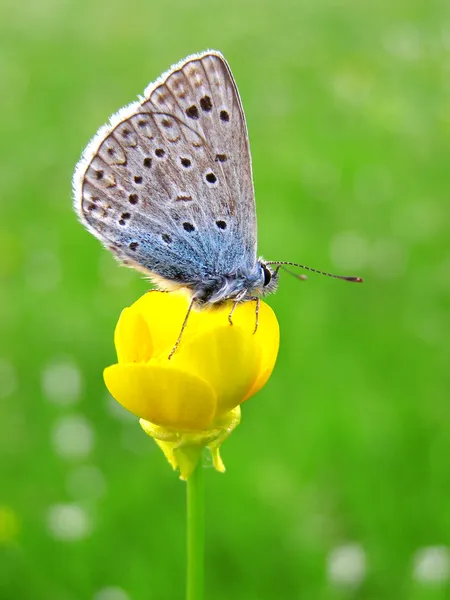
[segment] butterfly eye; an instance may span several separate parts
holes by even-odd
[[[262,269],[264,273],[264,281],[263,286],[266,287],[270,282],[272,277],[272,273],[271,272],[265,264],[261,264]]]

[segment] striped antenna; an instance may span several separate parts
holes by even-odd
[[[319,270],[292,262],[286,261],[269,261],[264,263],[267,265],[275,265],[280,268],[284,265],[292,266],[306,270],[312,272],[324,275],[330,277],[340,279],[345,281],[361,283],[363,282],[363,278],[355,276],[343,276],[330,273]]]

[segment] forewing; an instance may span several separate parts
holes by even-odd
[[[121,110],[111,119],[111,123],[100,130],[87,148],[75,172],[74,181],[76,207],[83,222],[98,238],[122,260],[176,281],[193,282],[208,276],[233,273],[242,268],[251,268],[256,259],[256,220],[250,156],[245,118],[237,89],[228,65],[220,53],[208,52],[187,58],[146,89],[144,98]]]

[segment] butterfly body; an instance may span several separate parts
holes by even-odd
[[[187,278],[184,271],[171,270],[165,265],[161,268],[162,274],[153,270],[145,269],[139,264],[132,264],[125,259],[125,263],[145,273],[160,290],[173,291],[181,289],[187,290],[195,300],[195,305],[200,306],[207,304],[218,304],[224,301],[238,297],[242,300],[264,295],[275,291],[278,281],[278,273],[273,271],[262,262],[258,260],[251,270],[238,269],[234,272],[221,274],[216,271],[209,272],[204,270],[201,277]],[[169,270],[171,278],[167,278]]]
[[[245,118],[236,85],[227,62],[219,52],[208,51],[187,58],[173,67],[145,90],[144,97],[120,110],[96,135],[85,150],[74,174],[75,207],[83,224],[123,263],[147,273],[158,287],[169,290],[182,287],[190,291],[197,305],[214,304],[229,299],[245,300],[272,291],[276,286],[278,271],[273,272],[256,254],[257,232],[251,161]]]

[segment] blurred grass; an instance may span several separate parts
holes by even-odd
[[[449,598],[449,582],[428,585],[413,578],[413,561],[420,547],[450,545],[449,295],[450,291],[448,172],[450,116],[450,6],[439,0],[365,3],[353,0],[258,3],[232,0],[226,3],[141,2],[5,1],[0,7],[0,185],[3,217],[0,227],[0,397],[0,506],[0,595],[2,599],[54,598],[65,600],[92,598],[107,586],[120,586],[132,600],[182,598],[184,586],[184,487],[136,424],[113,415],[101,379],[102,368],[114,361],[113,329],[120,311],[148,288],[138,275],[121,268],[78,223],[70,205],[72,169],[86,143],[110,114],[136,97],[147,84],[183,56],[210,47],[220,49],[230,61],[244,102],[251,140],[259,222],[260,252],[270,259],[296,260],[311,266],[365,277],[365,285],[355,286],[311,275],[305,284],[284,276],[278,294],[269,299],[279,318],[283,338],[277,368],[267,387],[243,409],[243,423],[223,448],[226,476],[207,471],[207,598],[256,600],[286,598],[390,600]],[[366,554],[367,574],[359,586],[335,587],[327,575],[327,558],[332,549],[349,542],[359,544]],[[93,449],[78,458],[65,458],[54,444],[56,426],[71,415],[83,415],[95,434]],[[91,534],[69,543],[53,536],[48,520],[52,505],[80,504],[91,522]],[[50,402],[42,379],[62,360],[81,376],[81,392],[65,403]],[[105,484],[104,495],[68,483],[79,465],[96,466]],[[13,510],[16,525],[8,526],[4,515]],[[100,600],[121,600],[105,592]]]

